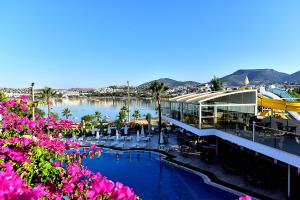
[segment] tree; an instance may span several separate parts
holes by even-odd
[[[84,115],[86,116],[82,116],[81,119],[83,121],[88,122],[92,122],[95,118],[95,116],[93,115]]]
[[[98,122],[99,122],[102,116],[101,112],[100,111],[96,111],[95,114],[94,114],[97,121]]]
[[[151,123],[152,115],[149,113],[148,112],[145,116],[146,119],[148,123],[148,132],[150,135],[151,127]]]
[[[55,120],[59,120],[59,116],[58,113],[51,112],[50,114]]]
[[[56,94],[56,92],[51,89],[53,88],[48,87],[44,87],[46,88],[42,89],[42,99],[43,97],[47,105],[48,109],[48,120],[51,114],[50,110],[51,108],[51,98],[53,98]]]
[[[214,76],[212,80],[211,79],[211,83],[213,86],[212,87],[213,91],[219,91],[223,90],[223,84],[219,77]]]
[[[127,108],[126,110],[122,108],[121,109],[118,115],[118,119],[122,122],[124,122],[126,118],[127,112]]]
[[[133,116],[135,120],[139,120],[137,119],[141,116],[139,110],[135,110],[133,114],[132,113],[132,118]]]
[[[159,119],[159,129],[161,133],[161,98],[162,94],[166,92],[168,89],[168,87],[163,83],[158,81],[154,81],[150,86],[149,88],[152,93],[153,97],[156,99],[158,111]],[[160,140],[160,134],[159,136],[159,142]]]
[[[62,113],[65,118],[68,119],[71,115],[72,117],[71,110],[69,108],[65,108]]]
[[[42,109],[38,108],[35,108],[35,113],[42,117],[46,116],[45,115],[45,113]],[[31,112],[32,114],[32,111]]]
[[[124,106],[119,110],[123,111],[128,112],[128,110],[127,106]]]
[[[5,94],[1,89],[0,92],[0,102],[6,101],[7,99],[6,95]]]

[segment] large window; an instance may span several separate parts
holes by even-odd
[[[183,102],[179,101],[171,102],[170,107],[170,116],[175,119],[184,123],[195,127],[199,127],[199,126],[208,128],[212,127],[216,127],[220,124],[230,122],[234,122],[239,123],[248,124],[251,117],[255,115],[256,107],[256,91],[251,91],[247,92],[235,93],[222,94],[222,96],[209,100],[199,103],[197,101],[193,102]],[[201,106],[201,122],[199,122],[199,116],[200,104]],[[208,98],[214,96],[209,93]],[[201,99],[205,99],[205,97]]]
[[[220,97],[210,100],[203,102],[203,104],[255,104],[256,102],[256,92],[254,91],[249,91],[251,92],[247,92],[232,94],[225,96]]]

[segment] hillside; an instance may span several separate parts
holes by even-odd
[[[300,82],[300,71],[299,71],[297,72],[296,72],[284,78],[284,81],[293,82]]]
[[[156,80],[161,82],[162,82],[170,88],[174,88],[182,86],[195,86],[200,85],[200,83],[193,81],[179,81],[168,78],[163,78]],[[154,81],[147,82],[138,86],[138,88],[143,89],[149,88],[149,87],[155,80],[152,80]]]
[[[224,83],[230,86],[238,86],[243,85],[244,80],[246,75],[247,75],[249,79],[251,84],[260,84],[264,83],[268,84],[273,83],[283,82],[285,78],[289,76],[288,74],[276,71],[277,70],[269,69],[250,69],[248,70],[239,70],[233,73],[222,78],[221,79]]]

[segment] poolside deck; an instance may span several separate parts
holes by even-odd
[[[131,135],[131,140],[127,140],[119,139],[118,141],[114,140],[101,140],[103,139],[95,140],[91,140],[77,141],[83,146],[88,146],[94,143],[99,145],[99,146],[123,150],[135,149],[158,150],[167,154],[171,156],[170,160],[176,163],[187,167],[194,170],[204,173],[210,177],[213,181],[242,192],[249,193],[249,191],[258,198],[266,199],[266,197],[273,199],[284,199],[286,198],[284,190],[281,188],[263,188],[260,186],[251,184],[247,181],[240,175],[228,173],[222,166],[222,164],[217,158],[212,162],[208,162],[203,159],[203,155],[199,152],[183,152],[179,147],[178,139],[176,134],[170,133],[168,137],[168,145],[158,145],[158,135],[144,136],[146,137],[137,139],[136,135]]]

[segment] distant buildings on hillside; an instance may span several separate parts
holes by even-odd
[[[106,96],[123,97],[127,97],[127,86],[107,86],[109,87],[95,88],[81,88],[59,89],[54,89],[58,95],[58,97],[66,98],[69,97],[89,97]],[[176,86],[171,88],[167,90],[167,96],[176,96],[191,93],[197,93],[208,92],[212,91],[212,85],[208,83],[197,85],[190,84],[192,85],[188,84],[183,86]],[[0,90],[3,90],[9,98],[16,98],[22,95],[29,96],[31,95],[31,88],[0,88]],[[130,96],[141,97],[150,97],[151,93],[146,89],[142,89],[138,87],[130,87]],[[279,83],[277,84],[273,84],[277,86],[276,87],[284,89],[292,89],[300,87],[300,84],[295,84]],[[224,90],[227,91],[237,90],[238,87],[225,86]],[[253,88],[258,88],[261,86],[267,86],[265,85],[252,85],[251,80],[249,85]],[[40,96],[42,89],[36,89],[36,97]]]

